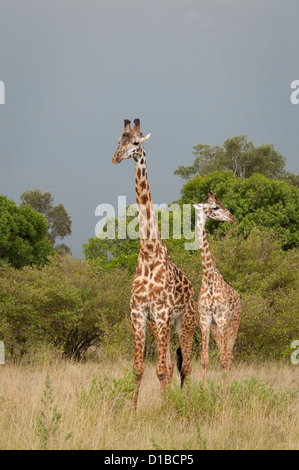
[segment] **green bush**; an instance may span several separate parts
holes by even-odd
[[[83,386],[80,391],[76,391],[79,408],[83,408],[87,406],[91,408],[97,407],[103,401],[109,402],[114,411],[121,409],[126,403],[131,401],[136,391],[136,370],[131,368],[125,370],[123,377],[117,378],[119,379],[103,376],[105,377],[99,377],[93,376],[90,388],[86,390]]]
[[[44,216],[28,206],[17,207],[13,200],[9,200],[4,196],[0,194],[0,263],[6,262],[17,268],[20,268],[26,265],[44,265],[47,261],[50,255],[54,255],[54,249],[47,235],[47,224]]]
[[[224,393],[221,386],[210,380],[205,388],[201,381],[192,383],[183,389],[177,384],[168,388],[164,406],[164,410],[167,414],[174,413],[183,418],[188,422],[194,421],[200,422],[208,417],[211,419],[221,415],[225,408],[230,407],[234,413],[239,411],[246,410],[249,414],[259,409],[267,416],[273,409],[278,414],[285,413],[285,411],[294,401],[298,395],[293,391],[288,389],[283,392],[275,392],[272,385],[264,383],[261,378],[252,376],[250,379],[235,380],[228,385]]]
[[[129,308],[129,294],[131,282],[123,270],[116,270],[111,274],[98,269],[94,266],[89,266],[87,262],[81,259],[73,260],[66,256],[54,258],[43,268],[31,267],[27,266],[19,271],[7,265],[0,267],[0,335],[5,344],[7,352],[14,353],[18,351],[24,352],[43,343],[53,345],[68,357],[79,359],[83,357],[91,346],[97,347],[106,344],[108,350],[113,347],[119,332],[123,332],[123,348],[131,340],[130,329],[126,336],[123,331],[126,327]]]

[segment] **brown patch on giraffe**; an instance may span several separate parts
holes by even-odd
[[[146,195],[141,195],[141,202],[143,205],[147,205],[145,204],[149,201],[148,194],[144,194]]]
[[[155,275],[153,279],[155,283],[162,283],[163,281],[163,279],[165,275],[165,269],[162,265]]]
[[[144,180],[140,182],[140,186],[141,190],[145,190],[147,187],[146,181]]]

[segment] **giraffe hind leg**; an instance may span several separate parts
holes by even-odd
[[[136,386],[135,391],[132,402],[132,409],[136,411],[140,386],[143,375],[144,369],[143,359],[145,342],[145,335],[146,317],[138,312],[131,312],[131,316],[132,324],[135,340],[135,347],[134,364],[133,366],[136,372]]]
[[[169,355],[170,323],[170,315],[165,315],[166,319],[168,316],[168,320],[164,322],[157,322],[158,355],[158,359],[156,369],[156,373],[158,378],[160,382],[162,403],[163,403],[166,391],[166,387],[168,384],[169,376],[168,378],[169,372],[168,366],[169,362]]]
[[[170,337],[169,339],[167,352],[166,361],[166,366],[167,370],[166,375],[166,384],[169,385],[171,384],[172,380],[174,365],[174,361],[172,351],[171,352]],[[150,321],[149,323],[154,337],[157,348],[157,350],[159,346],[158,333],[158,329],[156,324],[154,321]]]
[[[175,324],[179,337],[179,342],[180,346],[177,350],[177,366],[180,374],[181,382],[181,388],[183,388],[186,380],[191,373],[191,354],[193,338],[195,330],[196,322],[196,315],[195,308],[191,306],[182,319]]]
[[[182,353],[181,347],[178,347],[176,353],[177,351],[177,367],[180,374],[181,382],[181,387],[183,386],[185,377],[182,371],[183,358]]]
[[[233,353],[232,353],[236,338],[240,322],[241,312],[240,308],[238,310],[230,321],[228,335],[228,348],[229,366],[230,368],[232,361],[233,357]]]
[[[210,327],[210,328],[216,342],[217,346],[220,352],[221,344],[221,338],[218,326],[217,325],[213,320]]]

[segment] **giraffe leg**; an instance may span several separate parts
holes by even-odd
[[[145,340],[146,318],[145,316],[140,314],[140,312],[136,312],[132,311],[131,314],[132,324],[135,340],[135,345],[134,366],[133,366],[136,371],[136,387],[132,402],[132,409],[136,410],[138,398],[139,390],[144,370],[143,358],[144,352]]]
[[[221,341],[220,356],[220,360],[223,370],[223,390],[225,391],[229,372],[230,368],[230,362],[231,354],[228,350],[228,339],[229,329],[229,325],[227,322],[220,326],[219,325]]]
[[[228,350],[229,370],[232,362],[233,356],[233,355],[232,351],[234,346],[239,326],[241,314],[241,311],[239,307],[230,321],[228,331]]]
[[[179,337],[179,342],[180,346],[177,351],[177,363],[180,374],[181,380],[181,387],[182,389],[188,377],[190,376],[192,367],[191,366],[191,354],[193,338],[195,330],[196,324],[196,314],[194,306],[192,305],[182,318],[182,323],[178,322],[177,326],[177,330]]]
[[[212,321],[210,328],[216,342],[217,346],[220,352],[221,346],[221,338],[218,326],[214,323]]]
[[[207,313],[202,313],[200,316],[200,325],[202,338],[202,342],[201,365],[201,379],[204,386],[205,382],[206,372],[209,360],[209,345],[210,327],[212,319],[211,315]]]
[[[174,360],[173,355],[171,350],[170,341],[170,337],[168,342],[167,359],[167,379],[166,381],[167,385],[171,385],[172,381],[173,372],[174,368]]]
[[[166,359],[167,370],[166,385],[170,385],[172,381],[172,378],[174,366],[174,362],[173,355],[171,349],[170,342],[170,338],[169,338],[167,354],[167,361]],[[154,336],[157,347],[158,349],[158,331],[156,323],[151,321],[149,323]]]
[[[163,403],[166,391],[167,382],[169,379],[168,375],[169,373],[167,365],[168,361],[169,340],[170,330],[170,315],[165,314],[167,321],[160,321],[162,322],[157,321],[157,325],[158,351],[158,359],[156,369],[157,376],[160,382],[162,403]]]

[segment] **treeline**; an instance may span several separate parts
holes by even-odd
[[[28,266],[18,270],[4,263],[0,268],[0,323],[1,339],[5,344],[7,354],[18,355],[46,345],[54,348],[65,357],[82,359],[98,349],[106,356],[116,357],[133,354],[134,347],[129,312],[130,291],[134,275],[129,266],[104,269],[100,260],[86,260],[56,255],[43,268]],[[259,358],[281,358],[290,356],[292,341],[299,338],[298,305],[298,272],[299,254],[297,249],[284,251],[274,230],[265,232],[255,228],[247,238],[241,238],[233,229],[221,238],[215,235],[209,236],[213,253],[217,261],[217,265],[224,277],[240,294],[242,307],[242,318],[235,348],[235,357],[244,359]],[[182,250],[180,245],[173,244],[170,248],[173,259],[187,274],[193,283],[196,300],[200,289],[202,272],[199,252],[189,252]],[[149,329],[146,344],[146,357],[152,357],[156,352],[154,340]],[[198,356],[202,347],[199,327],[194,338],[193,353]],[[212,340],[211,348],[216,354],[217,350]],[[173,331],[172,342],[177,342],[176,335]]]
[[[204,176],[215,171],[232,171],[235,177],[250,178],[254,173],[258,173],[270,178],[283,179],[298,187],[299,185],[299,175],[289,172],[285,167],[286,163],[286,159],[275,149],[273,144],[264,144],[256,147],[251,140],[248,141],[247,135],[240,135],[227,139],[222,146],[215,145],[199,144],[193,147],[194,163],[188,166],[179,166],[174,173],[185,179],[193,178],[196,175]]]

